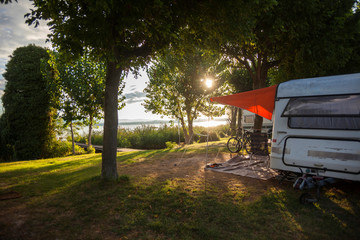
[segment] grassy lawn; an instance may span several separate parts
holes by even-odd
[[[158,161],[168,162],[175,156],[185,157],[190,156],[204,156],[205,144],[196,144],[186,149],[162,150],[118,153],[119,172],[123,174],[116,183],[104,182],[99,177],[101,169],[101,154],[94,154],[52,159],[4,163],[0,163],[0,193],[15,191],[21,194],[21,198],[0,201],[0,239],[360,239],[360,196],[358,183],[341,183],[323,189],[321,202],[311,205],[300,205],[298,199],[301,193],[292,189],[291,183],[285,182],[281,184],[276,181],[248,180],[243,177],[231,175],[225,184],[218,173],[211,173],[211,181],[205,183],[199,172],[199,179],[188,175],[172,177],[169,172],[166,178],[158,178],[143,173],[126,174],[126,168],[146,169]],[[218,154],[219,148],[224,142],[210,144],[209,154]]]

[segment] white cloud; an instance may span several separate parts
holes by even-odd
[[[0,99],[4,93],[5,85],[6,84],[5,79],[0,79]],[[0,109],[1,107],[1,102],[0,104]]]
[[[6,5],[2,4],[0,6],[0,70],[4,69],[3,64],[4,60],[8,61],[8,57],[16,48],[30,44],[34,44],[40,46],[51,47],[50,43],[45,43],[47,36],[50,32],[45,22],[41,21],[39,27],[29,26],[25,23],[24,15],[29,12],[32,5],[30,1],[22,1],[20,0],[19,3],[14,2]]]
[[[7,59],[3,58],[0,58],[0,74],[3,74],[5,71],[5,66],[7,62]]]
[[[124,92],[125,94],[137,92],[142,92],[146,86],[148,81],[149,81],[147,74],[143,68],[141,71],[140,69],[139,76],[136,78],[131,72],[125,79],[125,87]]]
[[[133,103],[142,102],[146,99],[146,94],[142,92],[136,91],[135,92],[129,93],[124,94],[125,98],[126,98],[125,103],[129,104]]]
[[[4,90],[5,88],[5,79],[0,79],[0,90]]]
[[[19,3],[14,2],[6,5],[0,3],[0,97],[3,93],[3,89],[5,88],[5,81],[1,76],[4,72],[6,63],[9,61],[9,57],[15,49],[22,46],[26,46],[30,44],[34,44],[38,46],[51,47],[51,43],[45,43],[48,34],[51,34],[45,21],[40,21],[40,25],[36,28],[33,26],[28,26],[25,22],[24,15],[31,11],[28,9],[33,8],[31,1],[22,0],[18,0]],[[126,107],[120,111],[121,117],[141,119],[155,119],[160,117],[145,112],[145,110],[141,104],[145,97],[142,92],[146,85],[148,78],[145,70],[141,70],[139,78],[136,78],[131,74],[125,78],[126,85],[124,91],[128,98]]]

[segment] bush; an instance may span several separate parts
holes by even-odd
[[[66,156],[71,154],[72,150],[72,146],[70,142],[54,141],[51,147],[51,150],[49,154],[48,158],[61,157]]]
[[[89,146],[86,151],[87,154],[90,154],[95,153],[95,148],[93,146]]]
[[[124,129],[119,129],[117,135],[117,146],[123,148],[127,148],[132,147],[131,144],[131,143],[128,138],[129,136],[128,130]]]
[[[72,144],[71,142],[57,141],[53,141],[50,146],[50,150],[51,149],[46,157],[46,158],[50,158],[61,157],[67,156],[72,154]],[[85,152],[85,150],[79,146],[77,145],[75,145],[75,153],[78,154],[84,154]]]
[[[177,141],[178,138],[177,129],[173,127],[169,127],[165,125],[159,128],[144,125],[135,129],[127,132],[128,136],[127,138],[130,143],[132,148],[145,149],[161,149],[166,148],[166,141]]]
[[[92,133],[91,140],[92,144],[95,145],[103,145],[103,133],[100,131],[95,131]]]
[[[210,132],[209,135],[209,141],[220,141],[220,138],[217,132]]]
[[[164,144],[166,144],[166,148],[168,149],[172,149],[178,145],[176,144],[178,143],[169,141]]]
[[[179,133],[177,127],[171,127],[164,125],[158,128],[151,126],[147,125],[143,125],[140,127],[138,127],[132,130],[126,129],[119,129],[117,135],[117,146],[124,148],[147,149],[162,149],[170,147],[170,143],[175,146],[179,140]],[[219,132],[223,131],[224,126],[210,128],[209,141],[216,141],[220,140],[219,136]],[[103,145],[103,136],[102,132],[94,132],[92,135],[92,143],[95,145]],[[203,135],[207,135],[207,128],[203,127],[194,127],[194,133],[200,133]],[[194,135],[194,141],[206,142],[206,136],[201,137],[195,134]],[[184,135],[182,129],[180,132],[180,137],[181,141],[184,141]],[[84,139],[86,142],[86,138],[78,138],[80,140]]]
[[[87,136],[81,136],[77,134],[74,136],[74,141],[77,142],[87,144]],[[68,135],[66,139],[66,140],[70,142],[72,141],[71,136],[72,135]]]
[[[219,135],[215,132],[209,132],[208,142],[213,141],[219,141],[220,139]],[[202,131],[201,134],[200,138],[199,138],[198,142],[202,143],[203,142],[207,142],[207,133],[206,131]]]

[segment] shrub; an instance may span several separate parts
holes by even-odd
[[[141,141],[141,137],[140,134],[136,134],[133,132],[132,131],[129,135],[128,140],[130,142],[130,146],[133,148],[136,148],[141,149],[142,145]]]
[[[50,150],[48,156],[46,156],[46,158],[50,158],[61,157],[67,156],[72,154],[72,144],[71,142],[57,141],[53,141],[50,146],[51,152]],[[85,150],[79,146],[77,145],[75,145],[75,153],[77,154],[81,154],[85,153]]]
[[[209,141],[219,141],[220,139],[220,138],[217,132],[210,132],[209,135]]]
[[[55,143],[54,141],[51,147],[51,151],[49,156],[48,156],[49,158],[60,157],[66,156],[71,154],[72,150],[72,146],[70,142],[68,142],[56,141]]]
[[[166,148],[168,149],[172,149],[178,145],[176,144],[178,143],[169,141],[164,144],[166,144]]]
[[[213,141],[219,141],[220,139],[219,135],[215,132],[209,132],[208,142]],[[207,142],[207,132],[202,130],[201,135],[198,142],[202,143],[203,142]]]
[[[103,133],[100,131],[95,131],[92,133],[91,140],[92,144],[95,145],[103,145]]]
[[[120,147],[125,148],[132,147],[131,144],[131,143],[128,138],[129,136],[128,130],[124,129],[119,129],[117,135],[117,146]]]
[[[117,135],[117,146],[125,148],[146,149],[160,149],[169,148],[171,143],[176,145],[179,140],[179,133],[177,127],[171,127],[164,125],[158,128],[151,126],[147,125],[143,125],[132,130],[126,129],[119,129]],[[218,132],[221,132],[222,127],[215,127],[210,129],[211,131],[209,137],[209,141],[215,141],[220,140]],[[95,145],[102,145],[103,141],[103,136],[102,132],[94,132],[92,136],[92,143]],[[200,133],[204,135],[207,135],[207,128],[198,126],[194,128],[194,133]],[[194,141],[206,142],[206,136],[202,137],[201,140],[199,135],[194,134]],[[180,140],[184,140],[183,132],[181,129],[180,134]]]
[[[219,126],[220,128],[218,132],[221,138],[222,137],[227,137],[231,135],[231,130],[229,125],[227,124],[228,125],[223,125]]]
[[[77,142],[86,144],[87,142],[87,136],[83,136],[78,135],[74,136],[74,141]],[[72,141],[71,138],[70,134],[69,136],[67,136],[66,140],[70,142]]]
[[[89,146],[86,151],[87,154],[90,154],[95,153],[95,148],[93,146]]]

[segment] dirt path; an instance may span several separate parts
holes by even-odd
[[[266,192],[271,188],[278,187],[281,185],[277,179],[263,180],[226,173],[215,172],[204,168],[207,163],[221,163],[231,159],[230,154],[219,154],[216,158],[216,154],[210,155],[207,160],[205,154],[185,154],[184,156],[180,153],[168,153],[161,156],[156,156],[145,161],[129,165],[122,165],[118,166],[119,175],[124,174],[136,177],[154,179],[158,181],[173,180],[179,180],[185,186],[193,188],[197,186],[199,190],[207,185],[208,187],[217,189],[221,192],[235,191],[241,189],[245,192],[249,199],[248,200],[257,198]],[[288,187],[292,184],[285,183],[280,186],[283,187]]]

